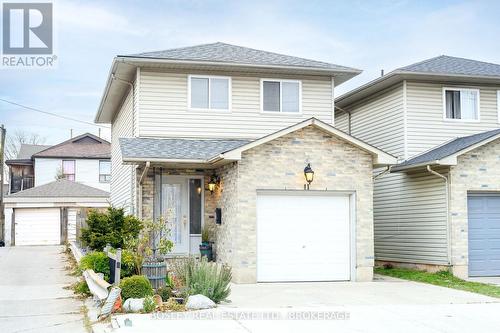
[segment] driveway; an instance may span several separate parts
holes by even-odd
[[[14,332],[66,332],[77,333],[86,332],[83,319],[82,308],[83,303],[73,297],[73,292],[62,288],[74,282],[74,278],[68,275],[65,269],[66,261],[62,246],[39,246],[37,247],[6,247],[0,248],[0,329],[1,333]]]
[[[329,283],[278,283],[239,285],[232,285],[231,303],[220,305],[217,309],[197,313],[202,315],[196,320],[181,313],[181,320],[160,314],[155,316],[134,314],[116,316],[116,323],[122,327],[115,332],[154,332],[179,331],[232,332],[395,332],[497,332],[500,325],[500,306],[499,299],[441,287],[389,278],[377,277],[377,281],[362,283],[341,282]],[[125,318],[131,319],[132,327],[124,327]],[[205,320],[210,318],[216,318],[219,320]],[[289,320],[302,318],[307,320]]]

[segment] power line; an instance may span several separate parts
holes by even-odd
[[[110,128],[109,126],[101,125],[86,121],[81,120],[74,118],[42,110],[21,104],[0,98],[0,101],[23,108],[29,110],[56,117],[64,119],[89,125],[108,129]]]

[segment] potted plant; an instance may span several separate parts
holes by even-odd
[[[203,258],[205,256],[210,261],[214,260],[213,259],[213,251],[212,246],[213,242],[211,242],[212,235],[212,231],[209,227],[208,225],[204,225],[202,231],[202,242],[199,246],[200,252],[200,254]]]

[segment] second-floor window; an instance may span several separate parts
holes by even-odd
[[[62,169],[63,177],[68,180],[73,181],[75,181],[75,160],[63,160],[62,163]]]
[[[472,121],[479,120],[479,90],[475,89],[449,88],[444,88],[444,105],[445,119],[450,119]]]
[[[228,111],[230,107],[230,91],[231,81],[229,77],[211,76],[196,76],[192,75],[188,77],[189,83],[189,107],[193,109],[200,109],[221,110]]]
[[[296,80],[280,80],[264,79],[261,81],[262,111],[269,112],[300,113],[301,95],[301,82]]]
[[[99,161],[99,182],[104,183],[109,183],[111,179],[111,162],[109,161]]]

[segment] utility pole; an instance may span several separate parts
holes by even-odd
[[[4,223],[5,219],[4,212],[4,160],[5,145],[6,135],[6,130],[3,124],[0,127],[0,132],[1,136],[0,141],[0,241],[4,241]]]

